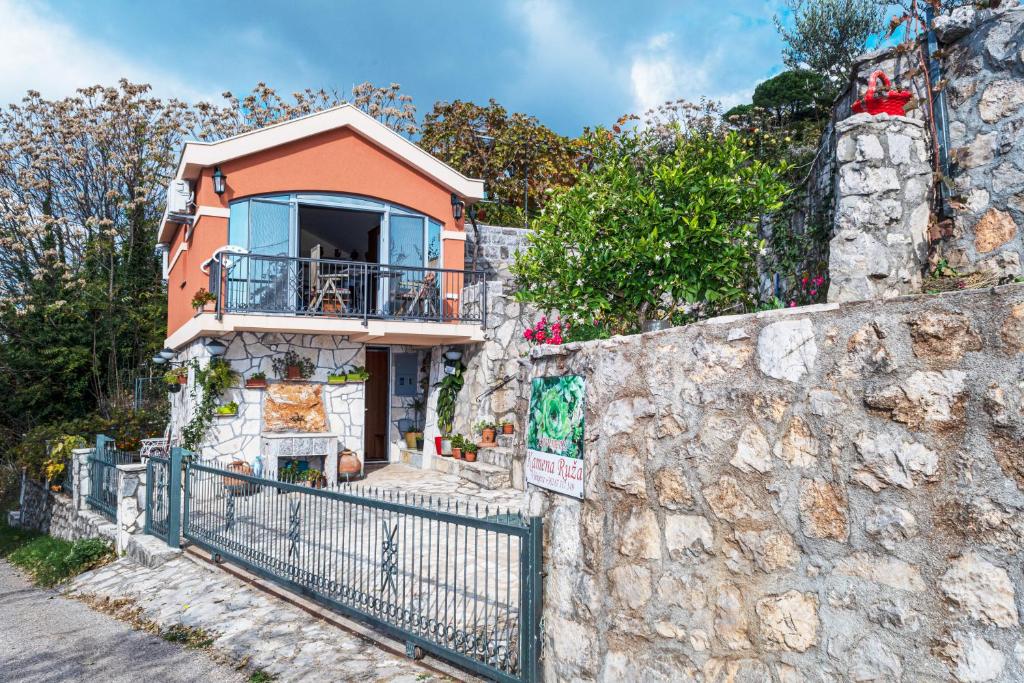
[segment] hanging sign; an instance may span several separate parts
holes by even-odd
[[[528,425],[526,437],[527,454],[525,472],[527,482],[547,489],[583,499],[584,455],[583,448],[585,383],[583,377],[575,375],[534,378],[532,382]]]

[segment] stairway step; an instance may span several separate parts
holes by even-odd
[[[493,490],[511,488],[511,477],[509,468],[489,463],[479,461],[475,462],[469,462],[446,457],[439,457],[435,456],[433,464],[435,470],[448,474],[452,474],[486,489]]]
[[[478,450],[478,462],[481,462],[498,466],[506,469],[510,469],[513,461],[513,448],[500,447],[482,448]]]

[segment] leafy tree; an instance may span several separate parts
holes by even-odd
[[[858,55],[863,51],[870,36],[881,32],[885,26],[883,19],[885,4],[874,0],[786,0],[785,4],[791,16],[792,25],[778,15],[773,18],[777,28],[786,45],[783,52],[784,64],[793,69],[809,69],[828,78],[836,88],[843,86],[849,77],[852,65]]]
[[[757,258],[761,245],[756,229],[761,216],[777,208],[787,189],[778,177],[784,168],[754,159],[739,134],[695,127],[685,131],[677,122],[671,145],[666,145],[668,128],[647,126],[616,132],[598,129],[585,138],[592,157],[591,169],[581,173],[573,187],[555,190],[543,214],[534,223],[529,248],[518,256],[513,270],[519,281],[518,297],[546,309],[556,309],[575,326],[597,325],[607,333],[635,332],[648,319],[668,319],[678,322],[742,309],[752,303]]]
[[[438,101],[424,119],[419,143],[427,151],[448,163],[467,176],[484,179],[491,203],[483,204],[481,219],[496,224],[517,225],[525,223],[524,209],[529,216],[536,216],[546,203],[549,190],[570,185],[576,176],[579,151],[578,142],[559,135],[540,123],[535,117],[509,112],[493,99],[485,106],[456,99],[452,102]]]
[[[770,112],[780,124],[787,119],[791,121],[822,116],[834,97],[835,91],[826,78],[809,70],[796,69],[783,72],[757,85],[752,96],[752,106]]]

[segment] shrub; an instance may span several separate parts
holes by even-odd
[[[612,334],[638,331],[647,319],[668,319],[677,323],[746,308],[752,305],[756,279],[756,262],[763,245],[756,232],[762,216],[778,208],[787,190],[780,177],[786,166],[756,160],[739,134],[713,129],[685,129],[678,125],[623,133],[599,130],[589,136],[594,156],[592,170],[581,174],[575,187],[556,191],[541,217],[534,222],[529,247],[518,255],[513,270],[520,282],[516,297],[546,310],[557,309],[572,326],[591,325]]]
[[[98,538],[77,540],[72,542],[8,526],[5,519],[0,528],[0,556],[6,557],[9,562],[25,571],[38,586],[51,587],[76,575],[105,563],[114,556],[108,542]]]

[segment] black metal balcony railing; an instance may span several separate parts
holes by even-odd
[[[224,254],[210,264],[210,291],[218,296],[218,313],[288,314],[361,319],[411,320],[437,322],[483,323],[486,315],[485,281],[483,272],[386,265],[374,263],[244,254]]]

